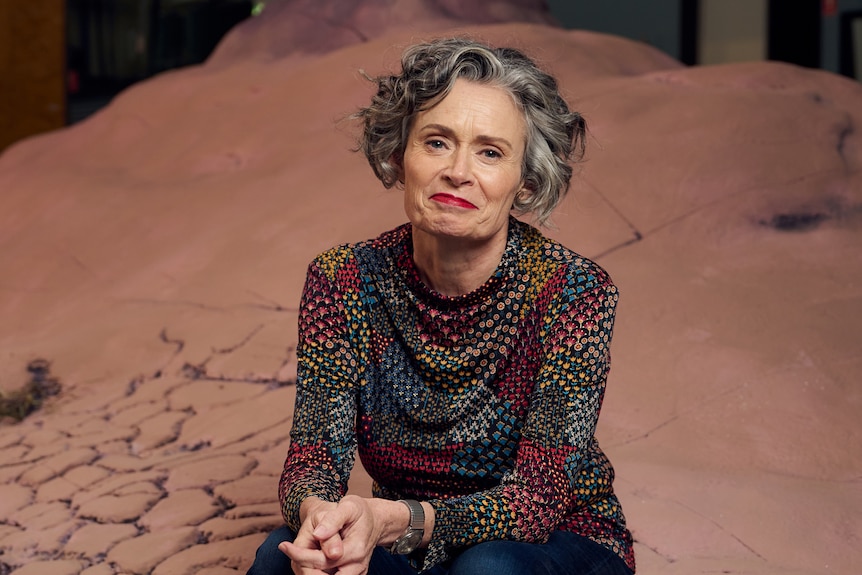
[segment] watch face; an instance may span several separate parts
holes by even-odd
[[[392,548],[392,552],[396,554],[409,554],[417,548],[422,538],[422,532],[415,530],[411,530],[396,541]]]

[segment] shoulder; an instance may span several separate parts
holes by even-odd
[[[325,251],[316,256],[309,265],[309,272],[316,271],[334,280],[339,276],[353,272],[358,272],[360,268],[378,261],[388,261],[396,251],[409,236],[408,226],[405,224],[378,236],[361,242],[340,244]]]
[[[580,293],[587,290],[599,290],[614,295],[615,300],[618,291],[609,273],[599,264],[552,239],[547,237],[537,229],[523,222],[518,222],[518,231],[521,235],[521,250],[520,259],[529,273],[541,277],[557,277]]]

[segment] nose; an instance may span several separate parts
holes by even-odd
[[[448,164],[444,172],[444,178],[456,187],[461,187],[472,183],[472,159],[469,150],[463,148],[459,148],[450,155]]]

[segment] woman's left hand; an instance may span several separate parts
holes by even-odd
[[[311,507],[293,543],[284,542],[278,547],[290,558],[295,575],[318,575],[322,574],[359,575],[366,573],[372,553],[381,536],[381,527],[376,519],[369,500],[353,495],[347,495],[338,504],[320,502]]]

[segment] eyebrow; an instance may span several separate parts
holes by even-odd
[[[438,132],[446,136],[454,139],[454,131],[445,125],[434,123],[424,125],[419,128],[419,132],[429,131]],[[501,137],[485,135],[480,135],[475,139],[481,142],[495,145],[505,147],[511,150],[513,147],[511,143],[506,139]]]

